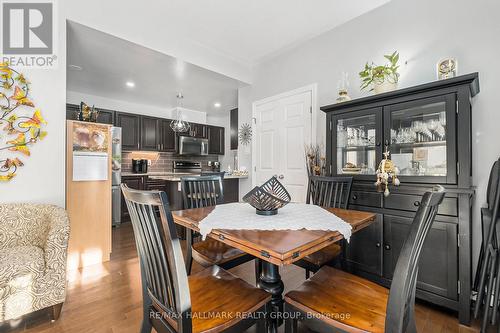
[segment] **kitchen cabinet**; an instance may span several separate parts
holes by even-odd
[[[98,114],[96,123],[108,124],[113,125],[114,123],[114,119],[115,111],[105,109],[97,108],[96,108],[99,113]],[[66,119],[69,120],[78,120],[77,115],[80,109],[80,105],[70,104],[66,104]]]
[[[457,282],[458,266],[457,243],[457,223],[444,223],[439,221],[435,221],[432,226],[423,247],[419,264],[419,269],[417,285],[419,289],[454,300],[458,300]],[[410,230],[412,219],[398,216],[386,215],[384,217],[383,237],[384,265],[384,277],[388,279],[392,279],[397,261],[405,240]]]
[[[224,199],[224,203],[230,203],[239,202],[239,179],[235,178],[231,178],[233,179],[224,179],[223,181]]]
[[[122,150],[128,151],[140,150],[141,128],[140,116],[135,114],[124,113],[118,112],[116,115],[116,126],[122,128]]]
[[[156,151],[160,150],[160,139],[159,122],[158,118],[151,117],[141,116],[140,121],[141,125],[140,132],[140,149],[143,150]]]
[[[345,259],[347,267],[352,271],[359,272],[365,272],[373,274],[376,276],[381,276],[383,272],[382,269],[382,231],[383,217],[381,214],[377,214],[375,222],[369,226],[353,234],[345,247]]]
[[[474,193],[471,174],[471,126],[472,110],[471,99],[479,93],[479,78],[477,72],[449,79],[434,82],[321,107],[326,114],[327,135],[326,144],[327,170],[330,175],[351,175],[354,179],[349,208],[377,213],[377,222],[353,236],[351,242],[345,249],[346,269],[389,287],[400,251],[423,194],[437,184],[443,185],[447,192],[423,248],[419,266],[416,296],[429,302],[458,311],[460,324],[468,324],[470,320],[472,277],[471,242],[471,205]],[[390,158],[398,169],[401,187],[390,186],[390,196],[384,197],[374,186],[376,170],[382,158],[386,146],[390,154]]]
[[[194,123],[190,123],[190,136],[197,138],[207,138],[207,125],[200,124]]]
[[[177,152],[178,136],[192,136],[198,138],[207,138],[209,141],[209,154],[225,155],[224,140],[225,130],[223,127],[209,126],[202,124],[190,123],[190,132],[180,133],[176,133],[170,128],[171,119],[159,118],[128,113],[118,112],[110,110],[98,108],[99,113],[97,120],[98,123],[109,124],[122,128],[122,151],[135,151],[140,150],[166,152]],[[77,120],[78,105],[70,104],[66,104],[66,119],[71,120]]]
[[[121,182],[122,180],[122,184],[124,184],[133,189],[142,190],[146,189],[146,186],[147,176],[123,176]],[[122,192],[121,197],[121,219],[122,223],[130,221],[130,217],[126,203]]]
[[[160,150],[166,152],[176,152],[177,148],[177,136],[170,126],[172,120],[166,119],[161,119],[159,127],[160,127]]]
[[[225,137],[224,133],[225,129],[222,127],[212,126],[208,126],[208,142],[209,140],[208,152],[209,154],[224,155],[225,151]]]
[[[238,108],[237,108],[230,110],[230,150],[234,150],[238,149]]]

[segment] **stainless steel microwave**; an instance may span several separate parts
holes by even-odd
[[[186,136],[179,136],[179,155],[192,155],[199,156],[208,155],[208,139],[195,138]]]

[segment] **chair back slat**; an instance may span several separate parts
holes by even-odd
[[[337,177],[315,176],[309,176],[308,192],[306,202],[306,203],[310,203],[324,207],[341,208],[347,209],[352,185],[353,177]]]
[[[143,191],[131,189],[122,183],[121,187],[131,219],[139,258],[144,272],[143,277],[146,281],[142,281],[153,304],[156,312],[160,310],[164,315],[168,315],[171,319],[177,322],[177,332],[192,332],[191,311],[191,305],[187,275],[180,243],[165,192],[155,191]]]
[[[418,274],[418,263],[424,243],[437,213],[439,206],[443,200],[445,193],[444,187],[437,185],[432,192],[425,192],[418,210],[414,218],[408,235],[404,243],[395,268],[394,275],[391,285],[387,308],[387,312],[385,326],[385,333],[399,333],[406,332],[410,325],[415,326],[414,316],[414,307],[415,293]]]
[[[181,177],[181,187],[184,205],[184,209],[198,208],[212,206],[223,203],[224,201],[222,180],[220,175],[211,175],[207,176],[197,176]]]

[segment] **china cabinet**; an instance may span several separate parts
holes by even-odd
[[[458,311],[460,323],[468,324],[470,320],[470,303],[472,279],[471,258],[471,205],[473,197],[471,162],[471,121],[472,113],[471,100],[479,91],[479,80],[477,72],[457,77],[322,107],[327,119],[327,137],[326,150],[328,171],[332,175],[352,175],[354,179],[349,208],[368,211],[377,213],[377,222],[354,235],[345,250],[345,267],[353,273],[366,277],[386,286],[390,285],[396,261],[423,193],[435,184],[442,184],[448,190],[424,247],[419,265],[419,275],[417,285],[417,297]],[[390,186],[390,194],[386,197],[374,186],[376,170],[386,148],[390,151],[390,158],[396,166],[401,183],[400,187]]]

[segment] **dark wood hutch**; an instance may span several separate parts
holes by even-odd
[[[387,286],[390,285],[396,262],[422,194],[436,184],[442,185],[448,190],[424,247],[419,265],[419,273],[416,297],[458,311],[460,323],[469,324],[472,280],[471,253],[471,208],[474,191],[472,186],[471,139],[471,98],[480,92],[478,72],[457,77],[322,107],[326,114],[327,136],[327,167],[331,175],[353,175],[354,181],[350,201],[350,208],[378,213],[376,223],[354,235],[345,250],[346,268],[352,272]],[[400,187],[390,186],[390,195],[386,197],[375,188],[376,171],[386,145],[393,161],[399,170]]]

